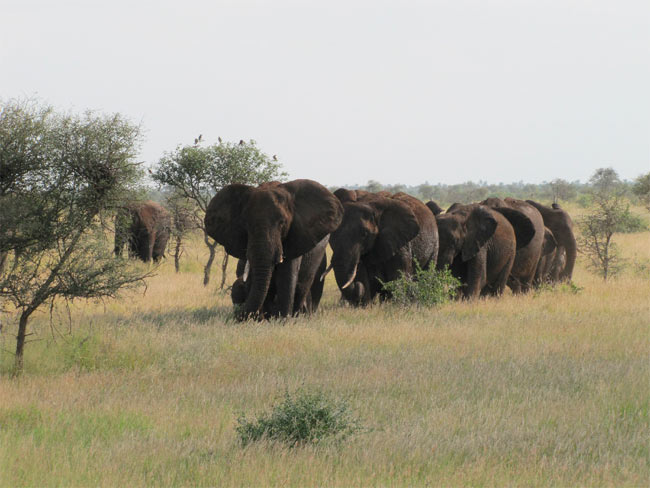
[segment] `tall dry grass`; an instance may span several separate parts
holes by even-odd
[[[574,279],[581,290],[563,287],[522,296],[449,304],[433,310],[376,306],[361,310],[340,305],[334,279],[329,276],[322,308],[315,316],[267,323],[234,323],[229,297],[201,284],[202,247],[198,240],[189,246],[181,274],[175,274],[170,260],[162,264],[146,290],[104,303],[76,303],[68,311],[62,306],[33,320],[34,341],[27,346],[23,378],[10,379],[15,326],[7,326],[0,337],[0,486],[275,485],[288,486],[411,485],[611,485],[646,486],[650,480],[650,281],[631,266],[618,278],[607,283],[588,273],[580,261]],[[236,415],[266,409],[281,393],[301,386],[320,389],[347,399],[368,430],[346,442],[291,448],[263,443],[242,449],[235,435]],[[625,258],[650,261],[650,233],[618,236]]]

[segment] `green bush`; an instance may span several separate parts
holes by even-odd
[[[359,421],[350,414],[347,403],[343,401],[333,399],[320,392],[310,392],[299,389],[292,396],[287,390],[282,401],[278,404],[268,413],[261,414],[256,418],[249,420],[244,416],[240,416],[237,420],[238,424],[236,430],[243,446],[262,439],[276,440],[287,443],[292,447],[298,445],[308,443],[317,443],[325,438],[334,436],[341,439],[360,430]]]
[[[624,214],[620,222],[616,226],[615,232],[626,233],[631,233],[642,232],[648,230],[649,228],[647,223],[641,216],[633,214],[627,210]]]
[[[381,282],[382,286],[385,291],[389,292],[393,300],[398,304],[404,306],[413,305],[429,307],[438,305],[447,302],[455,297],[461,284],[459,280],[453,276],[447,267],[443,270],[429,269],[422,269],[420,265],[416,261],[416,269],[414,275],[409,277],[402,272],[400,278],[386,283]]]

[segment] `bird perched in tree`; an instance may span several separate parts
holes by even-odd
[[[202,142],[202,134],[200,134],[198,138],[199,143],[201,140]]]
[[[195,137],[194,142],[195,145],[198,144],[199,140],[200,139],[196,138]]]
[[[243,140],[240,140],[239,143],[239,145],[244,145],[245,144]]]
[[[221,143],[222,143],[222,141],[221,137],[218,137],[218,142]]]
[[[273,155],[273,159],[274,161],[278,161],[277,156],[278,155]]]

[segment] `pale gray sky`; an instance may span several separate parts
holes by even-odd
[[[277,154],[292,178],[312,178],[328,185],[364,183],[371,178],[386,183],[456,183],[469,180],[539,182],[557,177],[586,180],[597,167],[612,166],[627,180],[650,170],[650,3],[646,0],[574,0],[326,1],[182,1],[0,0],[0,98],[37,96],[63,109],[118,111],[143,124],[148,132],[141,158],[151,163],[180,143],[191,143],[200,132],[206,141],[255,139],[266,153]]]

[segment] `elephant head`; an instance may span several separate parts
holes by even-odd
[[[250,287],[243,305],[242,316],[259,316],[267,295],[274,268],[285,260],[292,260],[301,256],[313,248],[327,235],[336,229],[340,223],[343,212],[341,203],[328,189],[313,180],[295,180],[287,183],[268,183],[256,187],[240,184],[232,184],[225,187],[216,194],[209,203],[205,217],[206,233],[226,249],[227,253],[250,263]]]
[[[437,269],[442,269],[446,266],[451,267],[458,256],[464,263],[475,257],[495,232],[498,223],[488,209],[479,205],[463,206],[457,205],[454,211],[436,215],[440,243],[437,264]]]
[[[426,205],[429,209],[434,215],[434,216],[438,215],[443,212],[443,210],[436,202],[431,200],[432,201],[427,202]]]
[[[383,196],[366,196],[358,201],[344,203],[344,218],[340,226],[331,236],[330,243],[333,251],[332,260],[336,281],[345,298],[354,303],[361,303],[369,285],[365,267],[379,264],[388,260],[419,233],[420,227],[413,212],[405,202]]]
[[[566,261],[559,273],[559,280],[571,280],[577,254],[577,245],[573,229],[573,223],[568,213],[561,209],[559,205],[555,204],[551,207],[543,205],[531,200],[526,201],[536,208],[542,216],[545,225],[552,233],[557,243],[558,248],[563,248],[566,255]],[[562,253],[562,249],[558,252]]]

